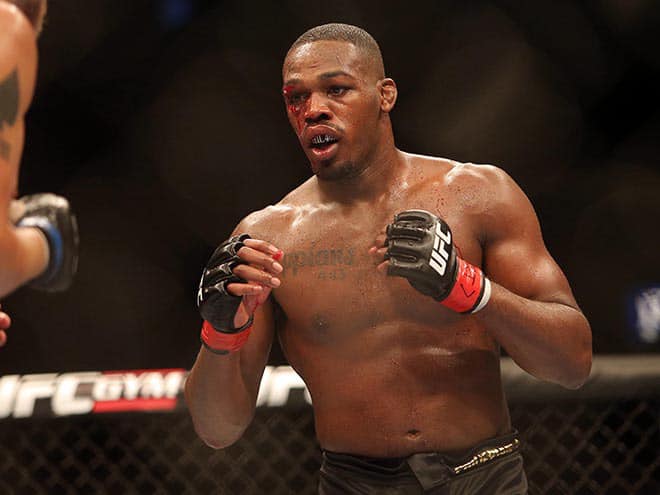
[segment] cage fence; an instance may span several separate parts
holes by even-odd
[[[46,415],[21,419],[9,418],[0,421],[0,494],[70,494],[127,493],[150,494],[315,494],[321,455],[315,439],[312,409],[297,392],[281,407],[260,407],[251,426],[241,440],[227,449],[213,450],[199,441],[186,410],[179,408],[167,413],[123,413],[76,415],[54,418]],[[535,380],[504,358],[502,364],[505,387],[509,400],[513,425],[521,432],[526,470],[531,494],[660,494],[660,364],[657,356],[597,357],[590,381],[581,390],[569,391]]]

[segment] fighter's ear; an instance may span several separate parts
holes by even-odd
[[[396,102],[398,91],[397,93],[397,89],[396,84],[393,79],[389,78],[384,78],[378,82],[378,89],[380,94],[381,102],[381,110],[386,113],[389,113],[393,108]]]

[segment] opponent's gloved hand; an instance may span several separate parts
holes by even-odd
[[[47,269],[28,285],[34,288],[52,292],[65,290],[70,286],[77,270],[79,241],[77,224],[75,215],[71,211],[69,203],[65,198],[49,193],[42,193],[21,197],[16,201],[20,204],[21,216],[17,219],[16,226],[38,228],[45,235],[49,249],[49,257]]]
[[[246,239],[251,239],[247,233],[229,239],[218,246],[207,263],[202,275],[197,296],[197,303],[201,316],[205,320],[202,328],[201,339],[203,345],[212,352],[219,354],[226,354],[240,349],[246,341],[253,322],[252,314],[246,323],[237,329],[234,325],[234,319],[243,297],[230,294],[227,290],[227,285],[231,283],[244,283],[245,281],[233,273],[233,269],[244,262],[237,254]]]
[[[384,258],[389,260],[387,274],[406,278],[413,287],[423,294],[428,295],[447,307],[461,313],[475,313],[484,307],[490,297],[490,282],[484,275],[481,269],[465,261],[456,255],[449,226],[440,218],[424,210],[407,210],[396,215],[392,224],[387,226],[385,244],[388,248]]]

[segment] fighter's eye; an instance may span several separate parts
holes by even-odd
[[[287,103],[290,105],[297,106],[301,105],[304,102],[305,98],[305,94],[303,93],[290,93],[286,95],[285,95]]]
[[[348,88],[341,86],[333,86],[329,88],[328,93],[329,95],[334,96],[343,96],[348,90]]]
[[[292,94],[294,95],[289,95],[287,98],[287,102],[291,105],[300,105],[304,100],[304,95],[300,94]]]

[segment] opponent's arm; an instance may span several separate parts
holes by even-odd
[[[272,303],[269,299],[271,289],[278,286],[280,282],[277,276],[283,269],[278,262],[283,253],[267,242],[236,235],[221,245],[213,254],[203,273],[198,296],[198,305],[204,321],[202,331],[202,347],[185,384],[185,397],[198,435],[211,447],[224,448],[238,440],[251,421],[254,414],[260,381],[266,365],[274,334],[274,320]],[[244,228],[240,225],[235,232],[239,232]]]
[[[13,200],[17,193],[18,174],[24,138],[24,117],[32,99],[35,84],[37,61],[36,32],[23,14],[15,6],[0,1],[0,298],[29,280],[34,288],[50,291],[64,290],[70,285],[77,268],[78,250],[77,224],[66,199],[52,194],[37,194]]]
[[[16,229],[10,221],[9,215],[10,201],[16,196],[19,168],[24,138],[24,117],[32,98],[35,83],[37,62],[36,34],[24,16],[13,6],[0,1],[0,298],[43,272],[48,263],[48,246],[42,234],[35,228]]]

